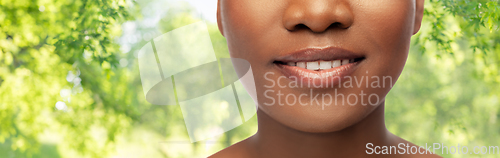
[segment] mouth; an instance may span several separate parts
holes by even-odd
[[[342,79],[343,78],[352,74],[359,64],[365,60],[364,56],[343,49],[335,48],[326,48],[324,49],[307,49],[276,58],[273,63],[283,75],[292,80],[300,82],[301,85],[318,88],[333,87],[340,84]]]
[[[305,69],[312,71],[328,71],[331,69],[335,69],[342,66],[360,62],[361,61],[365,59],[363,58],[357,58],[355,59],[341,59],[329,61],[325,61],[321,60],[317,61],[312,61],[292,62],[287,62],[275,61],[274,63],[278,65],[294,67]]]

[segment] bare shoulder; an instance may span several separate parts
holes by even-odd
[[[248,158],[252,157],[252,152],[249,151],[249,147],[250,147],[248,138],[242,141],[232,145],[208,157],[211,158],[232,158],[236,157],[243,158]]]

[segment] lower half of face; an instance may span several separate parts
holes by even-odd
[[[408,54],[410,39],[414,29],[415,4],[414,0],[340,0],[336,1],[326,0],[311,1],[307,0],[296,1],[288,0],[221,0],[220,5],[220,15],[223,33],[227,39],[231,57],[244,59],[250,62],[254,75],[259,108],[272,118],[285,125],[298,130],[308,132],[329,132],[341,130],[354,124],[367,116],[384,101],[386,95],[395,83],[403,68]]]

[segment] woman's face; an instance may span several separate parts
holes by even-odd
[[[364,118],[384,102],[384,98],[398,78],[404,67],[408,54],[411,36],[419,30],[423,7],[423,0],[219,0],[218,20],[221,33],[226,37],[231,57],[244,59],[250,62],[255,80],[259,109],[280,123],[297,130],[308,132],[331,132],[341,130],[356,123]]]

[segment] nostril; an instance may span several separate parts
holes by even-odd
[[[311,29],[308,27],[304,24],[300,24],[296,25],[294,28],[293,26],[293,30],[289,30],[292,31],[302,30]]]
[[[339,22],[334,22],[336,23],[332,23],[327,29],[331,29],[338,28],[345,29],[349,28],[349,25],[345,25]]]
[[[346,29],[350,27],[347,25],[345,25],[339,22],[335,22],[331,24],[326,28],[320,29],[314,29],[314,30],[310,27],[309,27],[305,24],[301,23],[296,25],[290,29],[287,30],[291,31],[308,30],[312,31],[313,32],[321,32],[332,29]],[[319,31],[320,30],[322,31]]]
[[[331,28],[340,27],[343,25],[341,23],[337,22],[333,23],[328,27]]]

